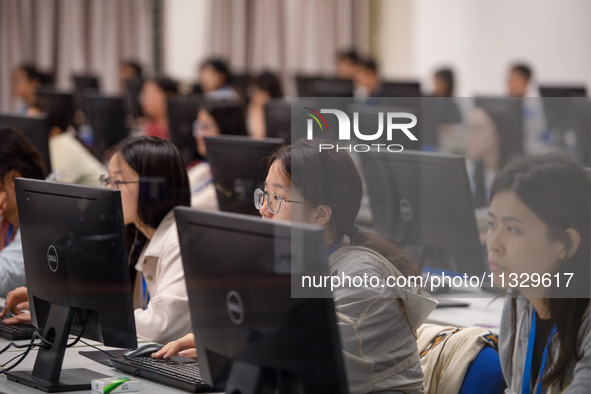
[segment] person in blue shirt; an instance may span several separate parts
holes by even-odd
[[[0,128],[0,214],[2,218],[0,225],[0,296],[5,297],[8,292],[14,288],[25,284],[25,276],[21,242],[20,237],[18,212],[15,192],[14,179],[18,177],[37,179],[45,179],[46,171],[41,154],[23,133],[11,128]]]
[[[509,290],[502,313],[499,341],[499,352],[504,376],[510,392],[533,393],[588,393],[591,386],[591,318],[589,312],[591,183],[582,169],[562,157],[543,157],[522,158],[509,163],[497,176],[492,186],[487,243],[489,265],[496,284]]]

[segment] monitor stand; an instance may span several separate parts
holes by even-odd
[[[225,389],[225,394],[272,394],[276,393],[283,394],[304,394],[302,383],[297,373],[272,369],[257,365],[239,361],[233,361],[231,371]]]
[[[109,377],[83,368],[62,370],[62,365],[73,320],[76,310],[67,306],[52,304],[48,316],[43,333],[43,337],[53,344],[50,348],[40,347],[38,352],[33,371],[10,371],[6,373],[8,380],[16,382],[46,392],[56,392],[86,390],[91,390],[91,379]]]

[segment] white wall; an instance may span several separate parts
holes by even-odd
[[[402,15],[410,20],[408,28],[401,33],[409,38],[409,59],[396,59],[400,54],[400,48],[390,49],[383,45],[381,55],[384,74],[420,78],[429,90],[431,85],[431,74],[436,67],[443,65],[453,65],[457,73],[458,83],[456,94],[466,96],[481,93],[501,94],[505,92],[505,81],[508,64],[519,59],[532,64],[538,83],[583,83],[591,90],[591,53],[586,45],[591,35],[589,19],[591,12],[591,2],[586,0],[492,0],[393,0],[389,7],[381,13],[382,34],[387,37],[401,28],[390,25]],[[395,45],[399,37],[391,37],[390,42]],[[399,13],[394,18],[392,12]]]
[[[163,71],[169,76],[183,81],[192,82],[196,81],[198,65],[211,53],[208,44],[209,39],[207,35],[208,31],[211,12],[211,0],[167,0],[162,3],[164,7],[163,34]]]

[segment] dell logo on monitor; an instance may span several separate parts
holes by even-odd
[[[404,221],[411,221],[413,216],[413,212],[412,205],[408,199],[404,198],[400,200],[399,207],[401,216]]]
[[[58,256],[56,248],[52,245],[50,245],[47,251],[47,259],[49,267],[50,268],[52,272],[56,272],[58,268]]]
[[[245,312],[242,300],[240,296],[236,291],[232,290],[227,294],[226,299],[226,306],[229,317],[232,322],[236,325],[240,325],[243,321]]]

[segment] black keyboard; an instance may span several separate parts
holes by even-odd
[[[27,340],[32,338],[34,332],[42,332],[32,325],[27,323],[5,324],[0,322],[0,337],[11,340]],[[6,317],[1,320],[7,319]]]
[[[155,359],[151,357],[125,357],[111,359],[112,366],[119,370],[137,377],[140,377],[152,380],[162,384],[191,392],[212,392],[212,388],[205,383],[200,377],[200,372],[197,362],[178,357],[174,357],[165,360],[161,359]]]

